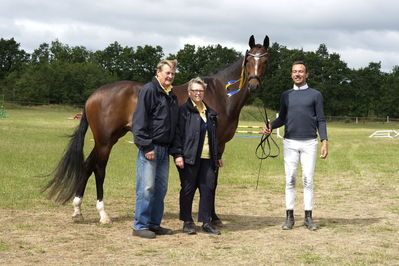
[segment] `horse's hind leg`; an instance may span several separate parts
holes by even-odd
[[[74,210],[72,217],[73,220],[77,221],[81,221],[83,220],[83,216],[81,210],[81,206],[84,194],[84,193],[88,180],[92,173],[95,162],[95,149],[93,149],[88,157],[85,162],[85,173],[84,178],[78,188],[72,203]]]
[[[97,197],[96,208],[99,213],[100,217],[100,223],[103,224],[108,224],[112,222],[110,218],[106,212],[105,211],[105,207],[103,199],[104,192],[103,187],[104,181],[105,179],[106,167],[112,146],[104,146],[98,149],[98,160],[94,170],[96,182]]]
[[[83,216],[81,210],[82,198],[75,196],[72,203],[74,210],[73,214],[72,215],[72,219],[77,222],[82,221],[83,221]]]
[[[100,217],[100,223],[103,224],[108,224],[112,222],[110,218],[106,212],[105,211],[105,207],[103,199],[103,185],[105,177],[105,171],[106,163],[97,166],[95,172],[97,193],[97,197],[96,208],[99,213]]]

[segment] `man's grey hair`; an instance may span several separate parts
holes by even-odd
[[[158,71],[161,71],[163,66],[166,65],[168,65],[171,69],[176,70],[177,62],[177,60],[175,59],[173,60],[163,60],[158,63],[157,68]]]

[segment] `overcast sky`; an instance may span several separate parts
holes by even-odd
[[[44,42],[50,43],[56,39],[71,46],[83,46],[92,51],[105,49],[110,43],[117,41],[123,46],[135,47],[141,45],[161,46],[165,54],[174,53],[187,44],[193,44],[201,46],[219,44],[245,53],[250,35],[254,35],[257,43],[261,43],[267,34],[272,42],[276,42],[289,48],[302,48],[306,51],[315,51],[321,43],[325,43],[330,53],[335,52],[352,68],[366,67],[369,62],[381,62],[383,71],[390,72],[395,65],[399,65],[399,0],[262,0],[256,1],[222,0],[114,0],[110,1],[102,0],[1,0],[0,9],[0,37],[6,39],[14,37],[24,50],[31,52]]]

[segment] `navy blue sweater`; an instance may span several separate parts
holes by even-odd
[[[312,139],[317,138],[317,130],[321,140],[327,140],[326,122],[323,109],[323,98],[320,92],[312,88],[308,88],[303,90],[297,90],[291,89],[286,91],[281,95],[279,117],[272,122],[272,128],[277,128],[284,125],[285,129],[284,138],[300,140]]]

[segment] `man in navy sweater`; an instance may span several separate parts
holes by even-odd
[[[326,122],[323,109],[323,99],[322,94],[318,91],[309,87],[306,81],[309,75],[305,64],[301,61],[295,61],[292,66],[291,77],[294,83],[293,88],[286,91],[281,95],[279,117],[270,124],[263,127],[263,134],[271,134],[272,129],[285,125],[284,139],[283,143],[284,149],[284,162],[286,178],[285,196],[286,202],[286,220],[282,227],[285,230],[292,229],[295,223],[294,216],[295,188],[298,160],[300,160],[302,168],[302,175],[304,191],[304,206],[305,212],[304,225],[310,230],[316,230],[317,228],[312,219],[313,199],[313,179],[316,160],[318,142],[317,137],[317,131],[322,145],[321,147],[320,159],[325,159],[328,154],[328,142],[326,126]]]

